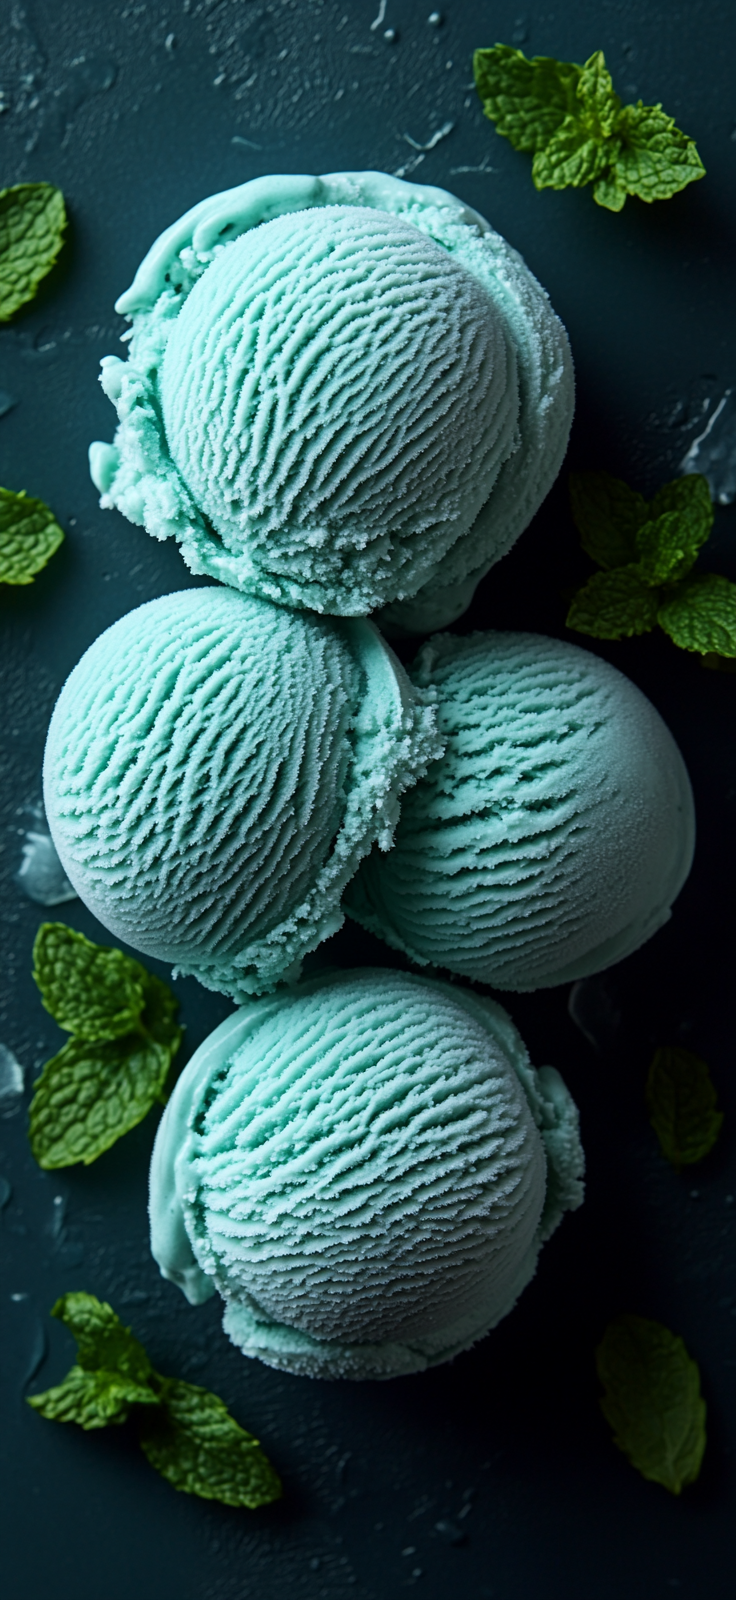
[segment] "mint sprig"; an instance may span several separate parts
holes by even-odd
[[[515,149],[533,154],[532,176],[536,189],[578,187],[592,183],[595,202],[611,211],[621,210],[629,194],[648,202],[667,198],[706,173],[693,140],[681,132],[660,106],[623,105],[613,86],[602,51],[597,51],[582,65],[539,56],[531,59],[508,45],[474,51],[474,78],[484,113]]]
[[[77,1340],[77,1362],[59,1385],[27,1399],[32,1408],[49,1420],[75,1423],[87,1431],[125,1422],[132,1413],[137,1425],[139,1442],[150,1463],[177,1489],[233,1506],[255,1508],[278,1499],[282,1492],[279,1478],[256,1440],[231,1417],[221,1399],[208,1391],[185,1382],[161,1376],[153,1369],[144,1349],[108,1304],[85,1292],[62,1295],[50,1313],[66,1324]]]
[[[16,586],[28,585],[44,567],[63,541],[64,534],[49,507],[42,501],[28,497],[23,490],[17,493],[0,487],[0,582]]]
[[[705,1421],[706,1407],[701,1395],[698,1364],[689,1357],[683,1341],[660,1323],[627,1313],[614,1319],[606,1329],[596,1353],[597,1372],[606,1392],[599,1403],[612,1429],[615,1442],[645,1479],[659,1483],[676,1495],[698,1478],[706,1443]]]
[[[584,549],[601,568],[573,597],[566,620],[569,628],[594,637],[615,640],[649,632],[658,624],[679,647],[706,656],[736,657],[736,585],[716,574],[692,574],[692,568],[711,531],[714,513],[706,478],[689,474],[663,486],[650,502],[616,478],[601,472],[570,474],[571,507]]]
[[[61,191],[47,183],[24,183],[0,190],[0,322],[9,320],[24,304],[33,299],[41,282],[52,268],[60,252],[67,223],[64,199]]]
[[[183,1034],[175,1019],[179,1004],[168,986],[118,949],[99,946],[63,924],[43,923],[34,942],[34,974],[45,1008],[73,1038],[45,1065],[36,1084],[30,1110],[29,1135],[34,1156],[45,1170],[93,1161],[142,1120],[155,1102],[165,1100],[165,1083]]]
[[[717,1108],[717,1097],[707,1064],[692,1052],[676,1047],[660,1047],[656,1051],[649,1070],[646,1087],[646,1099],[652,1125],[657,1135],[663,1154],[679,1172],[683,1166],[697,1163],[709,1152],[717,1140],[723,1121],[723,1114]]]

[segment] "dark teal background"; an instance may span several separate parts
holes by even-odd
[[[736,676],[714,672],[656,636],[598,648],[649,694],[672,728],[692,772],[700,830],[695,867],[668,926],[588,995],[611,1013],[597,1053],[568,1017],[566,989],[505,999],[537,1063],[554,1062],[579,1100],[588,1163],[588,1200],[545,1249],[538,1274],[511,1318],[471,1353],[432,1374],[383,1385],[323,1384],[288,1377],[242,1359],[221,1333],[216,1302],[194,1311],[158,1275],[147,1249],[146,1176],[155,1116],[90,1168],[43,1174],[28,1153],[24,1114],[0,1123],[0,1171],[13,1190],[2,1215],[2,1565],[6,1600],[169,1600],[396,1600],[410,1587],[429,1600],[666,1600],[726,1600],[733,1588],[734,1282],[733,924]],[[47,499],[67,531],[66,544],[32,586],[0,596],[3,661],[3,992],[0,1034],[32,1075],[62,1041],[30,978],[30,950],[42,913],[16,889],[24,805],[37,796],[46,722],[63,677],[102,628],[143,600],[192,583],[173,545],[158,545],[115,513],[100,513],[85,462],[90,438],[111,438],[115,414],[96,383],[99,357],[120,349],[113,303],[158,232],[201,197],[265,172],[405,168],[445,122],[455,126],[406,176],[455,190],[521,250],[571,332],[579,396],[568,465],[616,471],[647,494],[672,475],[698,425],[701,401],[736,382],[733,300],[736,193],[736,15],[731,0],[692,4],[558,2],[554,11],[448,0],[439,29],[428,25],[431,0],[391,0],[377,29],[378,0],[158,0],[109,4],[96,0],[0,0],[1,183],[46,179],[64,188],[72,220],[68,248],[33,306],[0,332],[0,386],[18,402],[0,421],[0,483]],[[56,1296],[77,1287],[110,1299],[162,1369],[214,1388],[262,1442],[285,1479],[284,1503],[252,1515],[178,1495],[146,1465],[128,1428],[89,1435],[32,1415],[23,1392],[58,1381],[72,1358],[71,1342],[47,1313]],[[602,47],[622,98],[658,101],[697,142],[709,176],[669,202],[608,214],[586,192],[535,193],[527,159],[495,135],[472,91],[471,49],[500,40],[577,61]],[[700,1481],[678,1500],[638,1477],[614,1447],[599,1410],[593,1351],[608,1318],[625,1309],[657,1318],[681,1334],[701,1368],[710,1438]],[[590,572],[571,523],[563,474],[529,532],[484,583],[461,626],[529,627],[565,638],[565,594]],[[727,1118],[720,1144],[701,1166],[678,1177],[660,1159],[642,1092],[654,1045],[682,1043],[708,1059]],[[230,1007],[188,980],[177,984],[189,1055]],[[722,508],[700,566],[736,577],[736,512]],[[394,956],[348,925],[326,952],[337,963],[392,964]],[[96,921],[75,901],[47,914],[105,940]]]

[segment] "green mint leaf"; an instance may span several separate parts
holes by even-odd
[[[653,585],[675,582],[685,577],[693,565],[700,549],[709,537],[713,521],[713,508],[706,478],[693,474],[664,485],[656,494],[648,509],[649,519],[637,531],[636,540],[643,580]]]
[[[76,1365],[70,1369],[62,1383],[42,1393],[27,1397],[28,1404],[48,1420],[75,1423],[87,1430],[123,1423],[127,1418],[132,1404],[159,1405],[158,1397],[148,1385],[141,1385],[112,1371],[87,1371]]]
[[[53,1306],[51,1315],[61,1321],[72,1332],[77,1343],[77,1362],[83,1370],[90,1372],[103,1368],[139,1385],[147,1383],[154,1373],[144,1348],[119,1318],[110,1305],[85,1292],[77,1291],[65,1294]]]
[[[713,574],[704,574],[686,579],[660,607],[657,616],[658,623],[678,647],[705,655],[714,653],[724,657],[736,658],[736,585],[726,578]]]
[[[614,90],[611,76],[607,69],[603,52],[598,51],[593,53],[582,68],[576,91],[580,107],[580,117],[596,139],[606,139],[615,133],[621,102]]]
[[[660,105],[645,106],[640,102],[622,108],[616,123],[616,133],[620,141],[620,149],[616,159],[616,178],[628,193],[648,202],[669,198],[688,184],[705,176],[705,170],[693,140],[681,132]]]
[[[693,141],[676,127],[660,106],[621,106],[601,51],[595,52],[583,66],[544,57],[526,58],[522,52],[501,44],[474,52],[474,78],[485,114],[517,150],[533,153],[532,178],[537,189],[578,187],[592,182],[595,202],[612,211],[621,210],[629,193],[648,201],[667,198],[705,173]]]
[[[688,1355],[683,1341],[659,1323],[633,1315],[622,1315],[610,1323],[596,1352],[597,1371],[606,1391],[600,1403],[613,1432],[615,1442],[644,1477],[660,1484],[677,1495],[698,1477],[706,1442],[705,1425],[706,1406],[701,1397],[698,1366]]]
[[[598,140],[590,135],[579,118],[569,117],[544,150],[535,155],[532,166],[532,178],[536,189],[552,188],[558,190],[570,187],[581,187],[600,178],[608,169],[610,159],[606,147]]]
[[[723,1121],[723,1114],[717,1110],[717,1096],[706,1063],[687,1050],[675,1047],[663,1047],[656,1050],[647,1078],[646,1097],[652,1125],[657,1135],[662,1152],[678,1171],[684,1166],[700,1161],[712,1148],[718,1137]]]
[[[645,523],[638,533],[637,540],[639,551],[639,569],[643,581],[651,587],[676,582],[688,573],[697,556],[697,545],[694,549],[689,533],[680,514],[673,510]]]
[[[576,92],[582,69],[574,64],[558,62],[552,58],[538,57],[528,60],[521,51],[499,44],[492,48],[475,50],[473,60],[475,84],[486,116],[495,123],[497,132],[509,140],[514,149],[536,153],[544,149],[577,107]]]
[[[17,493],[0,487],[0,582],[16,586],[29,585],[37,573],[42,570],[63,541],[64,534],[49,508],[44,502],[30,498],[22,491]]]
[[[649,515],[655,518],[670,512],[678,512],[690,528],[699,548],[707,540],[713,524],[714,512],[708,481],[703,475],[694,473],[681,476],[665,484],[657,491],[649,505]]]
[[[621,102],[614,91],[602,52],[595,52],[580,70],[575,90],[576,104],[544,147],[536,152],[532,167],[532,177],[536,188],[552,187],[560,189],[570,186],[579,187],[602,177],[615,161],[618,151],[618,141],[611,138]]]
[[[602,176],[596,181],[593,191],[593,198],[599,205],[614,212],[620,211],[624,206],[627,196],[626,187],[618,175],[617,169],[615,167],[604,172]]]
[[[98,946],[63,923],[45,923],[40,926],[33,948],[34,966],[33,975],[41,993],[42,1003],[62,1028],[79,1038],[92,1042],[110,1040],[131,1032],[137,1025],[143,1009],[145,985],[148,975],[140,965],[117,948]]]
[[[176,1030],[178,1036],[172,1045],[159,1044],[151,1037],[133,1033],[114,1040],[94,1042],[73,1038],[45,1066],[36,1083],[29,1116],[29,1134],[33,1155],[43,1168],[49,1170],[82,1162],[89,1165],[143,1119],[155,1101],[161,1097],[171,1061],[179,1042],[180,1030]]]
[[[70,1292],[61,1297],[52,1308],[52,1314],[69,1328],[77,1342],[77,1361],[61,1384],[43,1393],[29,1398],[29,1403],[47,1419],[77,1423],[87,1430],[124,1422],[133,1404],[159,1405],[159,1399],[150,1382],[156,1377],[143,1347],[116,1315],[111,1306],[84,1292]]]
[[[658,598],[657,593],[642,582],[637,564],[595,574],[574,596],[565,621],[569,628],[599,638],[614,640],[650,631],[656,625]]]
[[[282,1494],[279,1478],[256,1440],[235,1422],[220,1399],[212,1393],[182,1381],[164,1380],[160,1391],[162,1404],[158,1411],[143,1413],[139,1416],[140,1443],[149,1461],[176,1489],[230,1505],[254,1508],[276,1500]]]
[[[47,183],[27,183],[0,190],[0,321],[8,321],[17,310],[34,297],[39,285],[55,263],[61,248],[67,220],[62,192]]]
[[[118,949],[98,946],[64,925],[47,923],[41,926],[34,945],[34,975],[47,1010],[74,1036],[61,1051],[46,1064],[36,1084],[30,1110],[30,1138],[33,1152],[42,1167],[49,1169],[94,1160],[145,1117],[155,1100],[164,1100],[166,1075],[181,1042],[182,1030],[174,1020],[179,1004],[167,986]]]
[[[580,533],[583,549],[601,568],[612,569],[635,563],[638,559],[637,532],[648,520],[650,512],[643,496],[631,489],[622,481],[604,472],[570,473],[569,486],[573,518]]]

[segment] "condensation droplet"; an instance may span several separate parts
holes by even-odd
[[[712,500],[717,504],[730,505],[736,498],[736,395],[733,388],[727,388],[718,402],[712,408],[707,424],[691,443],[680,465],[681,475],[702,474],[707,480]]]
[[[47,1341],[45,1329],[39,1318],[34,1318],[31,1329],[27,1362],[21,1382],[21,1389],[24,1390],[36,1376],[45,1358],[47,1350]]]
[[[610,989],[603,978],[594,977],[580,980],[573,985],[568,1000],[568,1014],[592,1046],[602,1054],[616,1045],[622,1022],[622,1014]]]
[[[76,892],[65,874],[46,823],[42,806],[29,807],[33,820],[32,826],[26,830],[20,867],[14,880],[27,896],[36,903],[48,907],[68,902],[77,898]]]
[[[5,1045],[0,1042],[0,1116],[5,1118],[15,1115],[20,1108],[24,1087],[24,1069],[12,1051]]]

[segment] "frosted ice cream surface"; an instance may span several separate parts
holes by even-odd
[[[569,982],[604,969],[633,952],[669,918],[671,905],[689,873],[694,847],[694,808],[687,770],[670,732],[648,699],[614,667],[577,646],[532,634],[492,632],[465,637],[437,636],[421,648],[410,674],[415,685],[437,689],[439,726],[446,752],[404,802],[393,851],[384,860],[372,852],[347,890],[345,906],[362,924],[419,963],[443,967],[501,989],[523,991]]]
[[[249,232],[220,252],[190,293],[169,334],[161,377],[163,418],[171,456],[194,501],[230,550],[240,547],[243,587],[271,589],[277,599],[293,585],[319,610],[371,610],[394,581],[428,572],[449,541],[467,534],[516,444],[518,397],[514,350],[482,287],[433,241],[402,220],[366,208],[330,207],[287,215]]]
[[[583,1158],[574,1103],[552,1067],[535,1072],[512,1021],[498,1005],[455,988],[392,971],[359,971],[318,977],[269,999],[251,1002],[214,1032],[184,1069],[160,1125],[152,1158],[150,1195],[152,1249],[162,1271],[196,1304],[218,1289],[225,1301],[224,1329],[244,1353],[291,1372],[330,1377],[391,1377],[442,1362],[479,1339],[506,1315],[533,1274],[541,1243],[582,1199]]]
[[[207,587],[158,598],[127,615],[97,639],[70,675],[53,712],[45,753],[44,790],[49,826],[64,869],[83,901],[114,935],[239,1000],[297,974],[301,957],[342,924],[341,893],[372,842],[390,843],[398,813],[398,796],[438,751],[432,707],[415,691],[372,623],[359,619],[341,622],[298,614],[222,587]]]
[[[564,453],[572,413],[573,381],[567,338],[544,293],[519,257],[483,220],[448,193],[373,173],[258,179],[202,203],[160,237],[117,307],[133,319],[129,359],[105,358],[101,379],[120,416],[115,445],[93,445],[90,464],[103,499],[159,538],[176,536],[189,567],[247,592],[324,613],[359,616],[388,606],[387,622],[419,630],[450,621],[464,609],[480,576],[510,548],[550,488]]]

